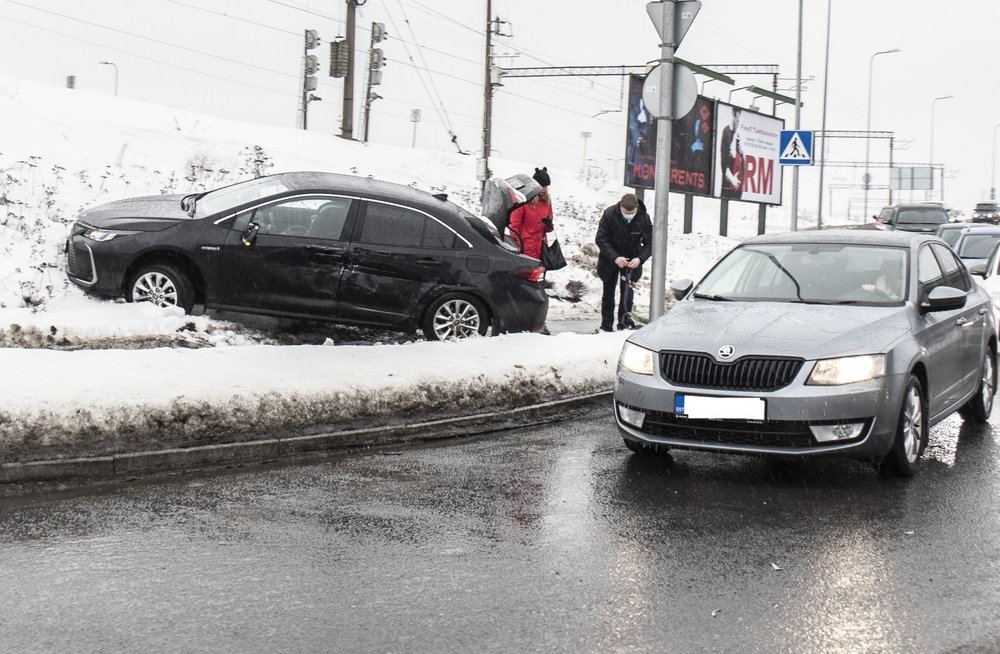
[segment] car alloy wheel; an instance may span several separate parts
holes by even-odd
[[[995,391],[995,386],[994,363],[992,352],[988,350],[984,361],[983,370],[983,375],[980,381],[980,401],[984,410],[984,414],[988,417],[991,412]]]
[[[975,395],[963,406],[958,410],[964,420],[977,423],[986,423],[989,419],[992,409],[996,387],[996,377],[995,356],[992,349],[987,348],[982,365],[981,374]]]
[[[178,302],[177,290],[172,280],[164,274],[157,272],[149,272],[136,279],[133,289],[133,302],[150,302],[160,307],[176,306]]]
[[[906,459],[911,465],[915,464],[920,454],[922,439],[924,418],[922,401],[919,388],[911,385],[907,390],[900,419],[902,423],[900,427],[903,449]]]
[[[449,293],[436,300],[430,307],[423,326],[425,337],[432,340],[461,339],[485,335],[489,326],[488,314],[481,302],[472,296],[459,293]]]
[[[194,290],[187,276],[177,268],[172,265],[162,264],[141,267],[132,277],[130,283],[127,287],[126,300],[130,302],[149,302],[159,307],[169,307],[176,306],[182,308],[186,313],[190,313],[193,307],[195,298]]]

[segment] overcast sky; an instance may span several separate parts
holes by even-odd
[[[118,64],[119,95],[227,117],[283,126],[295,126],[304,28],[316,29],[325,43],[317,51],[325,71],[329,40],[344,34],[345,1],[333,0],[0,0],[0,75],[64,86],[66,75],[75,75],[78,90],[112,94],[115,69],[98,61]],[[929,162],[932,131],[934,160],[948,167],[944,199],[963,211],[990,195],[994,127],[1000,120],[995,75],[995,47],[1000,5],[992,0],[965,0],[947,5],[919,0],[834,0],[827,129],[865,130],[867,115],[869,68],[873,52],[897,48],[902,51],[874,58],[871,128],[895,132],[894,160],[905,165]],[[486,0],[368,0],[358,11],[357,44],[367,51],[372,21],[382,21],[391,37],[381,45],[388,60],[372,111],[370,137],[373,142],[409,146],[413,137],[410,109],[421,108],[423,120],[416,127],[417,147],[452,150],[449,128],[470,156],[470,176],[480,147]],[[616,77],[562,78],[508,79],[495,95],[493,148],[504,157],[569,170],[578,170],[584,161],[583,131],[593,132],[585,156],[620,179],[625,134],[621,79]],[[641,0],[494,0],[493,8],[509,37],[496,38],[497,64],[512,67],[547,66],[639,65],[659,57],[658,39]],[[798,3],[793,0],[706,0],[677,55],[699,64],[778,64],[782,78],[795,78]],[[803,77],[815,76],[803,93],[802,129],[821,128],[827,2],[808,0],[804,20]],[[861,167],[827,168],[827,182],[833,185],[833,214],[862,214]],[[310,104],[309,129],[339,133],[342,81],[322,76],[316,94],[324,99]],[[829,160],[864,162],[864,139],[830,141]],[[815,213],[817,168],[803,171],[800,208]],[[771,86],[770,76],[738,75],[736,86]],[[872,140],[870,161],[887,161],[888,143]],[[706,94],[728,100],[730,87],[716,81],[704,87]],[[356,112],[363,96],[365,55],[358,58]],[[869,214],[886,202],[886,191],[870,191]],[[748,91],[734,91],[731,101],[747,107],[755,100]],[[794,125],[793,107],[779,104],[778,115]],[[886,170],[873,170],[875,184],[887,184]],[[786,171],[785,204],[790,204],[791,174]],[[795,79],[782,79],[779,83],[791,95]],[[769,113],[771,103],[758,98],[756,104]]]

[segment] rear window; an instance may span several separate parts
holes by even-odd
[[[961,258],[983,259],[988,258],[998,240],[1000,240],[1000,234],[976,235],[966,234],[959,245],[958,253]]]
[[[975,208],[975,211],[980,212],[993,212],[997,210],[997,205],[993,203],[978,203]]]
[[[927,207],[925,208],[903,208],[899,210],[897,221],[898,223],[917,224],[943,224],[948,222],[948,217],[944,209],[936,207]]]

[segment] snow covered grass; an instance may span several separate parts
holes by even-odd
[[[6,370],[21,370],[31,374],[0,377],[0,396],[19,399],[0,410],[0,462],[103,455],[269,438],[503,410],[578,395],[611,390],[617,358],[625,333],[593,335],[565,333],[550,337],[520,334],[455,342],[417,342],[408,344],[358,347],[323,346],[224,348],[201,350],[168,349],[63,352],[16,349],[0,350],[0,364]],[[119,378],[114,371],[127,371]]]

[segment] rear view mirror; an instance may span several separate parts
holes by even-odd
[[[957,309],[963,307],[966,302],[967,296],[965,292],[955,288],[946,286],[938,286],[930,291],[927,297],[927,301],[920,307],[926,311],[939,311]]]
[[[969,269],[970,274],[979,276],[985,278],[987,270],[987,265],[984,263],[980,263],[973,266]]]
[[[261,227],[256,223],[250,222],[242,233],[241,238],[242,243],[247,247],[252,247],[255,241],[257,233]]]
[[[670,285],[670,290],[675,299],[680,300],[684,298],[693,286],[693,281],[689,279],[674,280]]]

